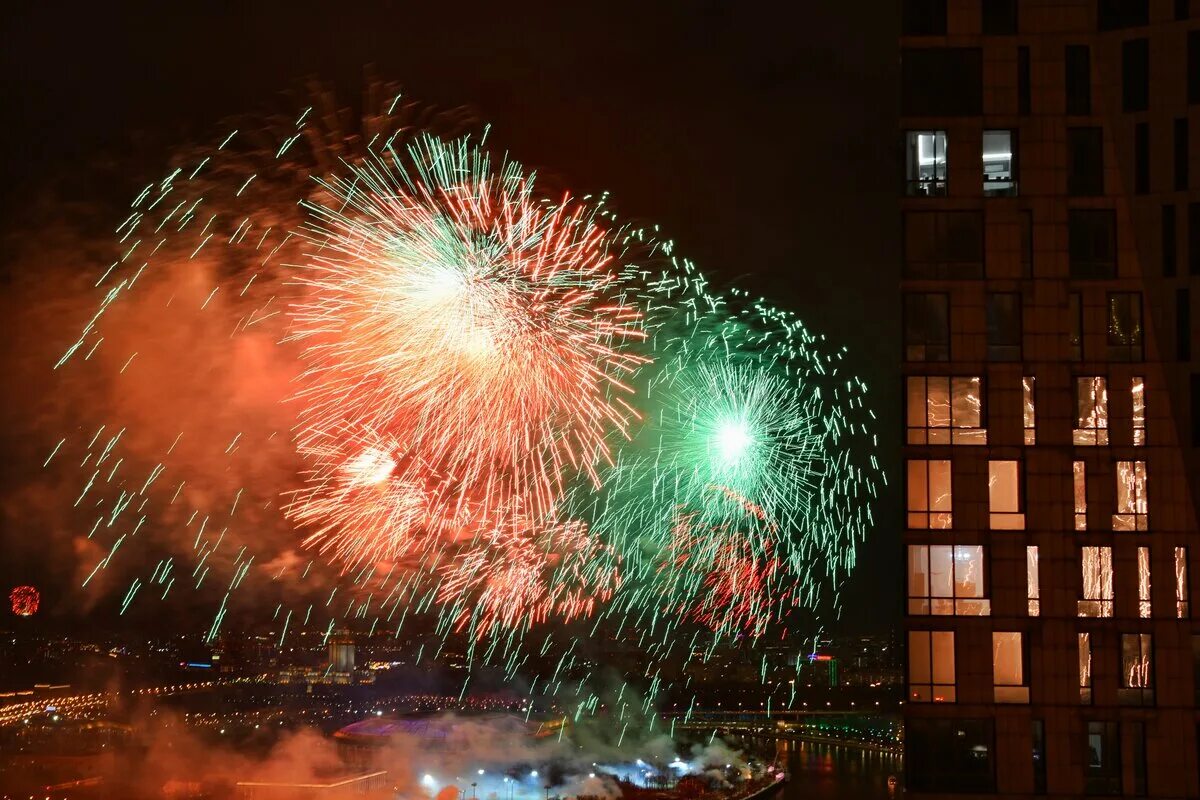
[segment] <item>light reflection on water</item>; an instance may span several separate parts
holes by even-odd
[[[888,786],[888,776],[896,776],[897,788],[901,782],[902,757],[896,754],[823,743],[785,740],[775,740],[776,754],[787,764],[790,780],[773,800],[885,800],[902,797],[899,787],[890,793]]]

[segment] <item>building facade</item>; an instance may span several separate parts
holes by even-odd
[[[1200,623],[1193,593],[1200,557],[1196,504],[1200,489],[1200,345],[1191,322],[1200,261],[1200,0],[902,0],[901,72],[903,357],[907,685],[905,785],[912,796],[1200,796]]]

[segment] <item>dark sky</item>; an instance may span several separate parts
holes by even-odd
[[[466,4],[423,2],[190,4],[16,3],[4,13],[0,74],[5,112],[2,207],[10,230],[30,224],[29,201],[52,184],[61,202],[124,202],[161,169],[170,148],[232,114],[255,111],[309,77],[329,81],[351,99],[368,65],[383,79],[399,81],[413,98],[441,107],[469,106],[478,118],[494,125],[493,142],[582,193],[609,190],[622,217],[656,221],[702,269],[799,312],[810,327],[851,348],[851,365],[869,381],[880,420],[881,454],[896,486],[898,315],[896,193],[896,22],[891,4],[828,3],[805,0],[774,3],[700,2]],[[880,506],[881,525],[862,553],[861,569],[851,586],[846,618],[852,627],[886,625],[900,613],[900,567],[891,500]],[[116,186],[71,179],[100,158],[116,165]],[[21,347],[19,330],[7,342]]]

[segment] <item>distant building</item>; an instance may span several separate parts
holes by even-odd
[[[350,685],[371,684],[375,682],[375,673],[372,669],[355,669],[355,649],[353,636],[348,631],[332,635],[328,643],[329,660],[327,664],[322,666],[294,666],[281,669],[278,674],[278,682],[283,684],[334,685]]]
[[[332,670],[340,672],[353,672],[355,665],[355,648],[353,636],[346,632],[333,635],[329,642],[329,660]]]
[[[1200,446],[1200,344],[1192,321],[1200,248],[1200,0],[902,0],[901,83],[903,326],[905,517],[907,697],[905,709],[906,782],[909,796],[1199,796],[1197,698],[1200,694],[1200,628],[1193,620]]]

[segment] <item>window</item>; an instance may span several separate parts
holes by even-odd
[[[1187,548],[1183,546],[1176,546],[1174,550],[1174,569],[1175,583],[1176,615],[1177,619],[1187,619],[1190,615],[1190,593],[1188,579],[1188,571]]]
[[[1132,771],[1135,796],[1147,796],[1145,723],[1141,721],[1132,721],[1128,723],[1130,730],[1130,746],[1132,758]]]
[[[1067,313],[1069,326],[1068,339],[1071,360],[1080,361],[1083,357],[1083,334],[1081,293],[1073,292],[1068,294],[1068,306]]]
[[[1031,732],[1032,756],[1034,779],[1034,794],[1046,794],[1046,771],[1044,721],[1040,719],[1031,720]]]
[[[1111,617],[1113,613],[1113,580],[1111,547],[1100,547],[1086,546],[1081,548],[1081,563],[1082,593],[1077,605],[1077,612],[1079,617]]]
[[[1147,39],[1133,39],[1122,42],[1122,103],[1124,112],[1146,111],[1149,103],[1149,48]]]
[[[1074,530],[1083,531],[1087,529],[1087,505],[1086,482],[1086,466],[1084,461],[1078,460],[1073,462],[1073,487],[1074,509]]]
[[[1110,209],[1070,209],[1068,213],[1068,244],[1070,277],[1076,279],[1111,279],[1117,276],[1116,234],[1115,213]]]
[[[984,130],[983,135],[982,165],[983,171],[983,193],[985,197],[1010,196],[1017,196],[1017,141],[1013,130]]]
[[[940,48],[927,49],[903,48],[901,54],[901,115],[906,116],[980,116],[982,112],[982,52],[976,48]]]
[[[1177,288],[1175,294],[1175,316],[1176,360],[1185,362],[1191,360],[1191,336],[1192,332],[1190,320],[1191,313],[1190,292],[1188,288]]]
[[[1085,794],[1116,795],[1121,793],[1120,750],[1120,737],[1119,722],[1088,721],[1087,726],[1087,756],[1085,776]]]
[[[981,0],[982,24],[982,32],[986,35],[1016,35],[1018,28],[1018,21],[1017,0]]]
[[[904,0],[902,8],[902,30],[904,35],[916,36],[925,35],[945,35],[947,30],[946,21],[946,0]]]
[[[947,191],[947,143],[945,131],[910,131],[906,133],[905,142],[906,164],[906,184],[905,193],[909,196],[944,196]]]
[[[1028,116],[1031,112],[1031,76],[1030,51],[1028,46],[1019,46],[1018,51],[1018,75],[1017,79],[1018,89],[1018,114]]]
[[[993,792],[995,788],[994,767],[991,757],[993,745],[993,719],[912,718],[905,722],[905,782],[907,791],[938,793],[982,793]]]
[[[1144,446],[1146,442],[1145,400],[1144,379],[1140,377],[1132,377],[1131,382],[1131,418],[1132,434],[1131,441],[1134,446]]]
[[[1139,618],[1150,618],[1152,614],[1151,577],[1150,549],[1147,545],[1137,547]]]
[[[1029,703],[1029,692],[1022,632],[992,632],[994,703]]]
[[[1021,276],[1025,278],[1033,277],[1034,246],[1033,239],[1033,216],[1032,211],[1025,210],[1020,212],[1019,219],[1019,229],[1021,256]]]
[[[1075,427],[1073,433],[1073,443],[1077,445],[1097,446],[1109,444],[1106,378],[1097,376],[1075,377],[1075,406],[1076,410]]]
[[[908,527],[914,529],[948,529],[952,527],[952,495],[951,462],[947,460],[909,460],[907,467],[908,491]]]
[[[1200,104],[1200,29],[1193,29],[1188,32],[1187,45],[1187,61],[1186,65],[1187,83],[1187,98],[1189,104]]]
[[[1200,202],[1190,202],[1188,208],[1188,262],[1190,275],[1200,275]]]
[[[1039,551],[1037,546],[1026,546],[1027,615],[1034,617],[1040,616],[1040,591],[1039,568]]]
[[[909,699],[913,702],[956,702],[955,680],[954,633],[949,631],[909,631]]]
[[[1174,0],[1174,17],[1176,21],[1181,21],[1189,19],[1189,6],[1190,0]]]
[[[1091,111],[1091,93],[1090,54],[1089,47],[1085,45],[1068,45],[1065,49],[1065,58],[1066,114],[1071,115],[1089,115]]]
[[[1111,31],[1125,28],[1143,26],[1147,25],[1149,20],[1148,0],[1098,0],[1097,7],[1097,15],[1098,27],[1100,31]]]
[[[1124,705],[1154,705],[1152,635],[1147,633],[1121,634],[1121,683],[1118,693],[1118,701]]]
[[[1174,164],[1174,190],[1186,191],[1189,186],[1189,142],[1188,121],[1186,117],[1175,119],[1174,124],[1173,160]]]
[[[951,212],[908,212],[904,214],[905,277],[912,279],[983,278],[983,226],[981,212],[955,211]]]
[[[983,445],[987,443],[987,430],[981,424],[982,408],[981,377],[968,377],[909,376],[907,380],[907,444],[932,444]]]
[[[977,545],[908,545],[908,613],[914,615],[990,616],[990,601],[986,596],[984,578],[984,547]]]
[[[908,361],[947,361],[949,357],[950,338],[949,311],[949,297],[945,294],[906,294],[904,300],[905,356]]]
[[[1117,513],[1112,516],[1112,528],[1116,531],[1144,531],[1148,529],[1148,512],[1146,467],[1144,461],[1117,461],[1116,466],[1116,483]]]
[[[1104,194],[1104,171],[1103,130],[1097,126],[1085,128],[1069,128],[1067,134],[1068,150],[1067,173],[1067,191],[1070,196],[1099,196]]]
[[[1150,140],[1148,123],[1143,122],[1135,124],[1134,139],[1134,188],[1136,194],[1147,194],[1150,190]]]
[[[1163,204],[1161,211],[1161,242],[1162,274],[1166,277],[1172,277],[1176,275],[1177,269],[1177,227],[1175,206],[1170,204]]]
[[[1081,704],[1090,704],[1092,700],[1092,667],[1090,633],[1081,631],[1078,635],[1078,667]]]
[[[989,525],[991,529],[1012,530],[1024,529],[1025,521],[1020,476],[1020,462],[1013,460],[991,460],[989,464]]]
[[[1020,361],[1022,345],[1021,298],[1020,293],[988,293],[986,298],[987,338],[987,356],[990,361]]]
[[[1035,376],[1023,376],[1022,381],[1022,396],[1023,412],[1024,444],[1028,446],[1036,444],[1036,417],[1035,394]]]
[[[1200,447],[1200,374],[1196,373],[1192,373],[1189,377],[1190,401],[1191,440],[1193,447]]]
[[[1143,357],[1143,331],[1141,294],[1133,291],[1123,293],[1109,293],[1107,299],[1108,310],[1107,341],[1108,358],[1112,361],[1141,361]]]

